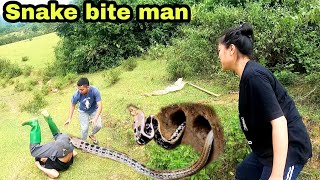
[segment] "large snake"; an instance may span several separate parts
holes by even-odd
[[[71,138],[71,141],[74,146],[87,152],[93,154],[103,157],[109,158],[116,161],[126,164],[134,169],[139,172],[145,175],[155,179],[176,179],[186,177],[196,173],[205,166],[211,151],[212,146],[214,138],[212,129],[208,134],[206,138],[205,144],[200,157],[197,161],[190,166],[186,168],[178,170],[168,171],[159,171],[148,168],[144,165],[131,158],[127,155],[123,153],[113,150],[88,143],[78,138],[74,137]]]
[[[210,130],[206,138],[204,146],[202,150],[200,158],[189,167],[177,170],[171,170],[169,171],[165,170],[161,171],[148,168],[146,166],[131,158],[127,155],[123,153],[110,149],[90,144],[78,138],[74,137],[71,138],[71,142],[75,147],[83,150],[89,153],[108,158],[126,164],[134,169],[139,172],[145,175],[155,179],[177,179],[189,176],[196,173],[200,170],[206,165],[210,155],[213,144],[214,139],[213,130]],[[138,119],[135,119],[136,122],[139,121],[139,126],[134,126],[135,138],[138,144],[144,144],[148,143],[152,138],[161,146],[167,149],[174,147],[183,134],[185,128],[186,122],[182,122],[168,140],[163,137],[159,129],[160,124],[156,118],[156,117],[152,115],[145,119],[143,114],[141,114]]]
[[[183,133],[186,125],[186,122],[182,122],[168,140],[164,138],[160,131],[160,123],[158,123],[158,120],[154,117],[156,116],[151,115],[146,119],[145,120],[143,115],[139,117],[141,118],[135,119],[135,121],[139,121],[141,122],[137,124],[143,124],[143,126],[135,126],[134,129],[135,138],[137,143],[141,145],[143,145],[147,143],[151,140],[153,139],[162,147],[166,149],[169,149],[175,146],[178,140],[179,140]]]

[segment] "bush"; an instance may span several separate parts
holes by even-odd
[[[164,56],[166,52],[166,50],[165,52],[166,46],[162,44],[156,44],[152,46],[151,46],[147,52],[146,54],[149,58],[149,59],[153,60],[158,59]]]
[[[182,23],[164,23],[138,22],[135,18],[129,22],[125,23],[86,23],[81,20],[75,23],[61,23],[57,28],[57,32],[60,37],[62,37],[62,40],[56,51],[56,56],[58,67],[63,73],[70,72],[82,73],[87,72],[93,72],[99,70],[108,69],[118,65],[122,59],[126,59],[132,56],[139,56],[147,50],[151,45],[159,43],[162,44],[168,44],[171,37],[177,29]],[[142,3],[152,4],[182,3],[182,0],[148,0]],[[134,1],[122,0],[117,3],[123,3],[131,6],[135,11],[135,6],[141,3],[142,1]],[[83,1],[78,0],[74,2],[82,8]],[[99,1],[93,1],[96,3]]]
[[[26,84],[31,87],[33,87],[37,85],[38,83],[38,81],[33,79],[32,80],[28,80]]]
[[[15,84],[14,90],[17,92],[21,92],[25,90],[26,90],[26,85],[23,83],[18,82],[20,81],[16,81]]]
[[[298,75],[287,70],[282,70],[284,71],[278,71],[273,74],[277,77],[276,78],[282,83],[280,84],[287,85],[291,85],[295,83],[298,77]]]
[[[76,74],[68,73],[67,75],[62,77],[63,76],[59,76],[55,79],[54,83],[53,87],[54,85],[54,88],[61,89],[69,85],[74,83],[76,78],[77,78]]]
[[[19,66],[11,63],[10,61],[4,59],[0,59],[0,77],[4,78],[5,77],[9,78],[9,79],[11,78],[20,76],[22,73],[22,72]]]
[[[230,8],[218,5],[217,4],[214,12],[206,12],[205,7],[200,5],[193,8],[193,21],[187,26],[182,26],[178,32],[179,34],[177,38],[173,39],[173,46],[169,46],[170,50],[165,53],[168,61],[168,71],[171,77],[177,78],[177,75],[181,77],[192,76],[207,76],[211,77],[211,75],[219,71],[220,71],[220,63],[217,54],[217,39],[220,37],[223,30],[231,27],[240,22],[245,12],[240,8]]]
[[[48,95],[51,89],[50,86],[46,85],[45,85],[41,87],[41,94],[44,96]]]
[[[76,79],[77,79],[77,75],[72,73],[68,73],[65,77],[64,75],[65,82],[66,80],[66,85],[69,85],[75,83]]]
[[[23,58],[22,56],[22,62],[25,62],[29,60],[29,57],[28,56],[24,56]]]
[[[30,66],[27,65],[23,67],[22,70],[22,74],[26,77],[30,76],[33,68],[34,67]]]
[[[170,60],[168,64],[168,71],[171,78],[175,79],[181,77],[193,76],[206,75],[211,73],[209,72],[213,72],[218,68],[218,64],[213,61],[212,57],[213,51],[212,47],[208,38],[210,36],[210,32],[206,29],[202,29],[200,30],[192,28],[187,27],[183,27],[182,30],[186,37],[182,39],[178,38],[173,40],[173,45],[169,47],[170,51],[166,53],[166,59]]]
[[[319,46],[320,42],[318,37],[320,36],[320,20],[317,15],[320,10],[320,6],[319,1],[312,0],[308,3],[301,1],[287,1],[283,3],[279,1],[253,2],[250,1],[243,6],[237,7],[229,7],[222,5],[207,3],[193,7],[193,19],[186,29],[184,26],[178,35],[183,37],[178,39],[179,43],[174,45],[188,50],[187,44],[191,47],[189,51],[183,52],[177,47],[175,53],[185,55],[194,53],[194,57],[200,56],[213,58],[215,60],[209,63],[216,65],[219,63],[217,54],[213,53],[217,48],[217,40],[226,29],[240,25],[241,22],[248,22],[253,25],[255,38],[255,44],[254,59],[259,61],[273,71],[280,70],[286,70],[292,72],[305,73],[320,72],[320,55]],[[179,59],[189,63],[195,69],[198,67],[207,67],[209,62],[203,61],[196,61],[198,65],[187,59],[181,58]],[[207,47],[198,48],[194,44],[198,44],[201,38],[211,40]],[[209,75],[215,72],[215,68],[208,69],[203,73]],[[191,37],[200,32],[206,32],[196,38]],[[197,77],[199,70],[195,70],[192,75]],[[184,29],[190,30],[186,33]],[[213,3],[219,1],[212,0]],[[210,51],[208,46],[212,46]],[[211,57],[206,54],[211,53]]]
[[[169,79],[172,80],[183,77],[184,78],[192,76],[193,70],[191,66],[186,62],[178,60],[171,60],[168,65],[167,70],[169,74]]]
[[[47,64],[43,71],[41,72],[43,81],[46,82],[47,82],[53,77],[57,76],[58,74],[58,72],[55,66],[55,64]]]
[[[125,60],[123,60],[121,64],[123,68],[127,71],[131,71],[135,69],[137,66],[137,62],[136,58],[131,57]]]
[[[14,91],[15,90],[17,92],[21,92],[25,90],[30,91],[32,91],[34,87],[38,84],[38,81],[36,80],[29,80],[25,83],[21,83],[17,80],[15,83]]]
[[[276,70],[276,69],[287,70],[292,72],[307,73],[320,70],[320,63],[316,60],[320,58],[320,52],[317,50],[320,43],[319,38],[315,38],[320,36],[320,25],[313,20],[314,10],[316,9],[320,9],[319,3],[315,4],[313,3],[316,1],[310,1],[310,5],[314,4],[314,7],[304,6],[302,0],[295,8],[289,7],[279,7],[271,9],[265,9],[260,3],[253,3],[248,6],[249,16],[248,20],[253,23],[255,29],[256,39],[256,49],[255,54],[257,59],[264,60],[266,65],[270,68]]]
[[[249,147],[246,142],[244,135],[241,130],[238,121],[238,117],[233,118],[235,119],[230,119],[229,125],[225,125],[226,128],[224,128],[225,132],[225,142],[226,142],[224,154],[222,155],[221,159],[223,163],[221,165],[217,170],[220,171],[222,176],[224,176],[232,174],[232,172],[235,172],[235,168],[237,164],[238,164],[247,156],[250,151]],[[231,179],[229,178],[224,177],[226,178],[217,178],[220,179]]]
[[[7,81],[5,80],[1,80],[0,83],[0,87],[5,88],[7,87]]]
[[[32,100],[27,102],[26,104],[21,106],[21,110],[24,111],[26,111],[30,113],[37,113],[40,109],[44,108],[47,104],[47,103],[44,98],[44,96],[40,93],[35,93],[33,98]]]
[[[117,83],[120,79],[121,71],[118,69],[112,69],[108,71],[104,74],[103,75],[104,78],[106,78],[107,85],[108,84],[111,86]]]
[[[318,84],[319,86],[320,82],[320,72],[316,72],[312,73],[306,76],[305,78],[306,82],[310,84],[315,84],[313,85]]]
[[[320,104],[320,72],[316,72],[309,75],[304,78],[306,82],[306,85],[303,86],[310,86],[307,88],[304,89],[308,89],[308,93],[303,97],[302,97],[305,102],[308,102],[317,106],[319,106]]]

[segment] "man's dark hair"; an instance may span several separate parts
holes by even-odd
[[[80,78],[77,83],[77,86],[81,86],[86,85],[84,86],[89,86],[89,80],[86,78]]]

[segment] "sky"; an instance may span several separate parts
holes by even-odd
[[[48,1],[46,0],[14,0],[20,2],[22,4],[35,4],[33,5],[42,4],[47,4]],[[0,14],[1,12],[0,16],[2,16],[3,12],[3,7],[6,2],[11,1],[9,0],[0,0]],[[67,4],[71,1],[69,0],[56,0],[60,3],[58,4]]]

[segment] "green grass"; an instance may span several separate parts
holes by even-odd
[[[136,159],[146,163],[144,148],[131,143],[129,147],[127,138],[133,138],[132,123],[125,106],[130,103],[134,103],[140,106],[148,113],[157,113],[160,106],[168,104],[172,102],[181,102],[204,98],[208,100],[215,100],[204,93],[200,92],[199,98],[194,95],[192,99],[188,98],[188,94],[198,91],[190,87],[186,87],[186,92],[182,91],[171,95],[160,97],[141,97],[143,93],[150,92],[159,88],[164,88],[170,83],[165,80],[164,62],[158,61],[139,61],[139,67],[133,71],[121,73],[120,81],[113,86],[109,87],[102,76],[103,72],[85,75],[91,80],[91,84],[97,86],[101,91],[104,104],[104,123],[105,127],[99,132],[98,137],[102,145],[129,154]],[[14,84],[9,84],[3,90],[0,103],[1,107],[0,113],[2,117],[0,121],[1,124],[0,129],[2,140],[4,145],[1,149],[1,154],[10,157],[10,161],[5,158],[1,159],[0,163],[5,167],[0,174],[0,179],[26,179],[39,177],[43,178],[47,177],[33,166],[33,158],[29,155],[29,135],[30,127],[22,127],[21,123],[29,118],[37,117],[41,120],[42,138],[43,143],[51,141],[50,132],[42,117],[38,114],[29,114],[25,112],[20,112],[19,106],[32,99],[32,92],[25,91],[21,92],[14,92]],[[116,179],[142,178],[144,177],[125,165],[109,160],[86,154],[80,152],[79,156],[70,170],[61,174],[61,178],[71,179],[72,178],[78,179],[99,178],[107,176]],[[64,128],[63,124],[67,116],[70,99],[72,94],[77,88],[72,85],[54,94],[52,93],[45,97],[49,104],[46,108],[52,115],[61,131],[77,135],[79,135],[79,124],[77,112],[71,124],[68,128]],[[27,77],[20,76],[19,78],[15,78],[14,81],[24,82],[37,76]],[[150,80],[150,84],[142,84],[146,79]],[[153,67],[158,67],[157,74]],[[36,85],[34,92],[40,86]],[[181,97],[175,99],[177,95]],[[134,149],[134,154],[130,151]]]
[[[33,38],[30,41],[29,39],[1,46],[0,47],[0,58],[2,58],[10,60],[11,62],[20,64],[21,67],[28,65],[39,68],[45,67],[47,63],[53,62],[54,58],[54,48],[59,40],[59,37],[54,33],[50,33],[52,34],[49,34]],[[22,57],[28,57],[29,59],[28,61],[22,62]]]
[[[166,61],[158,61],[140,60],[137,67],[133,71],[121,73],[119,81],[111,87],[106,82],[102,72],[82,75],[88,77],[92,84],[100,89],[103,101],[103,115],[104,127],[97,136],[100,141],[102,146],[108,147],[128,154],[135,159],[147,163],[145,147],[136,145],[133,141],[132,121],[126,109],[127,104],[132,103],[136,104],[144,110],[146,114],[155,114],[159,112],[160,108],[172,103],[189,102],[200,102],[208,104],[220,104],[223,96],[218,98],[209,95],[190,86],[186,86],[183,90],[162,96],[147,97],[141,96],[145,93],[164,88],[174,82],[167,81],[166,70],[165,72]],[[11,160],[1,159],[0,164],[7,168],[2,170],[0,174],[0,179],[26,179],[39,177],[43,178],[47,177],[33,166],[33,158],[29,155],[29,135],[30,127],[22,127],[20,124],[24,121],[33,117],[38,117],[41,123],[43,143],[51,141],[50,132],[42,117],[38,114],[29,114],[25,112],[20,112],[19,106],[32,99],[32,91],[14,92],[14,85],[8,85],[4,90],[0,105],[4,107],[0,111],[2,118],[0,121],[1,125],[2,140],[5,145],[1,153],[10,156]],[[145,177],[136,172],[127,166],[108,159],[104,159],[84,153],[80,152],[74,164],[69,171],[61,173],[61,178],[70,179],[82,179],[108,177],[111,179],[144,179]],[[56,93],[51,93],[45,97],[49,104],[46,108],[52,115],[61,131],[76,135],[80,135],[80,128],[77,111],[68,129],[62,126],[65,120],[66,120],[71,96],[76,89],[76,85],[71,85]],[[216,93],[224,94],[224,89],[216,86],[212,83],[198,81],[196,84]],[[25,77],[21,76],[15,80],[26,81]],[[13,167],[17,173],[11,173]],[[235,104],[236,100],[230,100],[231,103]],[[226,107],[224,111],[229,111]],[[40,85],[36,85],[35,89]]]
[[[92,85],[100,88],[103,104],[103,127],[97,135],[101,145],[127,154],[131,157],[145,164],[147,163],[147,147],[137,145],[133,140],[132,120],[126,109],[127,104],[134,103],[148,115],[158,113],[161,107],[174,103],[195,102],[211,105],[215,108],[225,130],[228,130],[237,118],[237,94],[227,94],[228,89],[222,79],[214,79],[208,81],[193,79],[186,80],[215,93],[221,94],[221,97],[213,97],[188,85],[180,91],[160,96],[145,97],[143,94],[164,88],[174,82],[168,80],[166,69],[167,62],[162,60],[144,60],[137,58],[137,67],[132,71],[125,71],[120,67],[120,80],[110,87],[104,76],[106,72],[78,75],[88,77]],[[35,85],[31,91],[14,92],[15,81],[24,82],[39,79],[39,75],[34,74],[29,77],[20,76],[7,83],[6,87],[2,89],[0,101],[0,111],[1,117],[0,121],[1,145],[0,151],[1,157],[0,161],[1,167],[0,179],[47,179],[44,174],[34,166],[34,161],[29,152],[29,137],[30,127],[22,127],[20,123],[34,117],[39,117],[42,133],[42,142],[44,143],[52,141],[49,128],[39,113],[32,114],[25,112],[21,112],[19,107],[33,98],[32,94],[40,89],[41,83]],[[146,177],[138,173],[131,168],[120,163],[85,153],[80,152],[70,170],[61,173],[60,179],[146,179]],[[6,54],[7,58],[22,66],[27,63],[35,67],[35,71],[44,67],[46,63],[54,61],[53,48],[59,40],[55,34],[48,34],[29,41],[18,42],[0,47],[0,57]],[[49,93],[45,98],[48,104],[45,108],[49,111],[62,132],[68,133],[79,136],[81,130],[76,110],[70,126],[66,128],[63,124],[67,117],[71,96],[76,89],[76,85],[71,84],[54,93]],[[316,169],[312,166],[305,170],[305,174],[311,173]],[[310,112],[308,108],[302,107],[304,114],[318,114]],[[21,62],[21,56],[29,56],[29,61]],[[305,175],[308,179],[317,175]],[[234,179],[229,174],[228,179]]]

